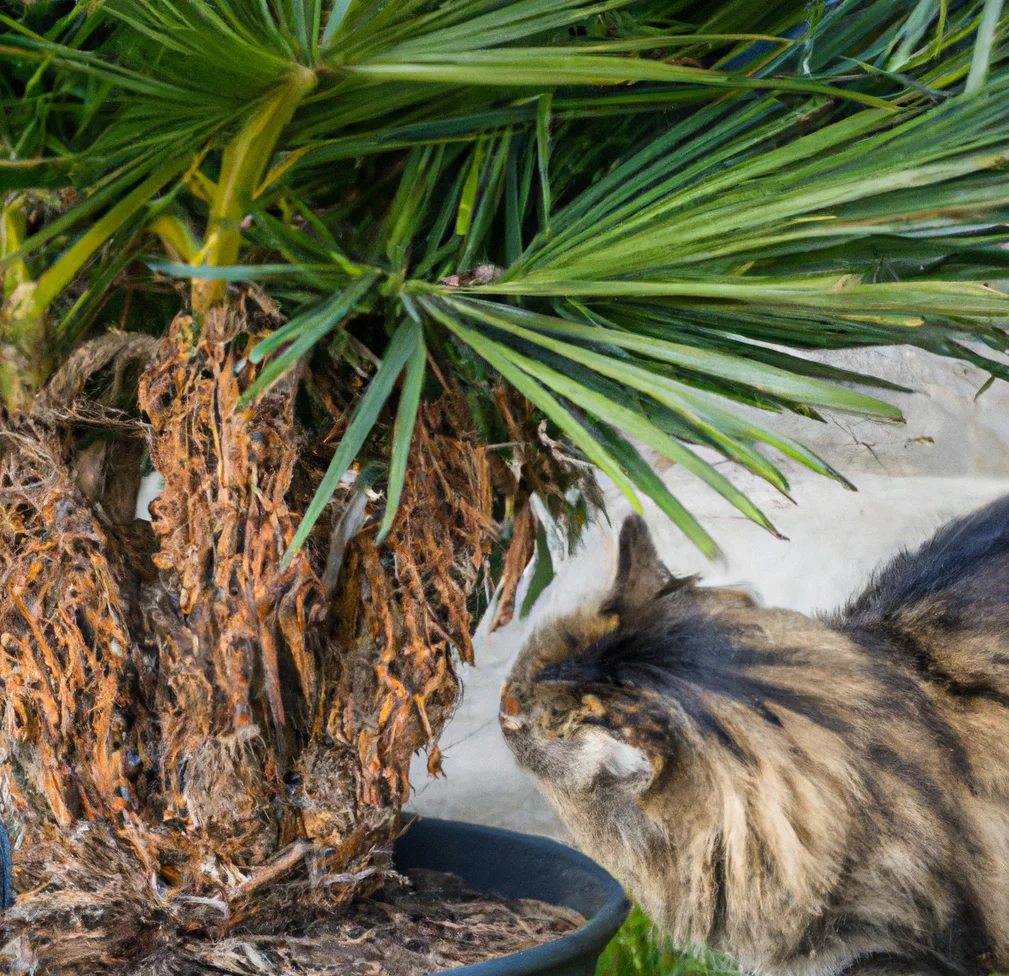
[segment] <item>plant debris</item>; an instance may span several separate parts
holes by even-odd
[[[585,919],[573,910],[529,899],[507,899],[470,890],[454,875],[418,869],[409,871],[406,879],[393,879],[373,897],[356,900],[339,917],[316,920],[297,933],[284,936],[237,936],[212,944],[183,944],[167,956],[151,958],[133,972],[135,976],[195,976],[216,973],[280,976],[297,973],[301,976],[422,976],[525,950],[562,937],[584,924]]]

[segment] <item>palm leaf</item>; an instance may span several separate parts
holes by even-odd
[[[993,286],[1009,263],[1003,244],[1009,197],[1002,171],[1009,155],[1007,14],[999,0],[842,0],[808,9],[805,1],[657,0],[338,0],[272,4],[262,0],[111,0],[67,16],[36,6],[0,19],[0,190],[31,194],[71,184],[78,198],[5,248],[0,264],[35,286],[35,313],[59,306],[56,339],[67,347],[121,291],[121,269],[138,253],[152,274],[188,279],[195,295],[254,281],[276,301],[289,321],[252,354],[265,364],[252,397],[335,334],[381,363],[353,412],[328,473],[289,551],[302,544],[357,457],[384,458],[388,479],[383,538],[395,517],[429,361],[488,415],[497,408],[470,367],[512,383],[571,446],[629,496],[648,495],[709,555],[715,542],[651,471],[632,440],[678,461],[766,529],[769,521],[694,448],[711,448],[787,493],[789,483],[765,449],[844,481],[826,460],[738,411],[738,403],[811,416],[838,410],[897,421],[883,382],[806,359],[802,350],[904,342],[1008,376],[1004,363],[977,345],[1005,352],[1009,298]],[[394,436],[374,437],[390,406]],[[485,268],[469,285],[458,276]]]
[[[323,512],[366,441],[390,395],[397,378],[422,342],[422,331],[415,323],[408,321],[396,330],[380,366],[353,413],[335,454],[299,527],[287,550],[284,559],[288,563],[305,542],[316,522]]]

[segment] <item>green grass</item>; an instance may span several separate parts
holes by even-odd
[[[657,931],[650,920],[639,908],[635,907],[621,929],[606,949],[599,962],[596,976],[738,976],[738,969],[728,957],[709,951],[694,953],[677,951],[661,933]]]

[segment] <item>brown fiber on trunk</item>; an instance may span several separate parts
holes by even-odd
[[[0,804],[14,844],[15,890],[23,896],[1,917],[7,940],[0,957],[6,971],[18,972],[52,947],[53,971],[81,972],[138,932],[138,917],[149,913],[153,867],[147,828],[136,810],[137,728],[147,724],[142,697],[135,694],[144,654],[130,631],[137,618],[137,582],[72,477],[70,438],[43,420],[0,420],[0,714]]]
[[[67,829],[79,818],[97,819],[116,816],[122,804],[125,690],[132,646],[122,585],[123,567],[67,470],[68,453],[63,441],[43,424],[26,422],[0,424],[0,648],[0,679],[3,734],[0,738],[0,797],[6,822],[14,827],[15,843],[31,842],[46,823]]]
[[[281,560],[321,474],[318,454],[295,418],[296,378],[286,378],[246,407],[238,402],[260,370],[247,359],[252,346],[278,323],[239,304],[213,309],[198,329],[187,315],[176,318],[140,382],[140,405],[150,421],[150,455],[167,486],[153,507],[156,569],[146,558],[144,528],[116,525],[105,479],[130,438],[95,448],[71,436],[75,418],[90,416],[83,400],[46,421],[0,422],[0,745],[0,801],[14,837],[16,905],[1,917],[0,971],[69,973],[130,971],[147,958],[172,959],[171,947],[319,929],[350,896],[377,886],[387,874],[412,753],[427,745],[432,769],[438,769],[437,736],[458,697],[453,655],[472,660],[469,601],[495,536],[489,454],[466,424],[462,398],[449,394],[421,408],[399,514],[383,547],[374,544],[382,507],[367,494],[362,528],[337,555],[342,568],[331,597],[323,587],[330,530],[326,518],[288,567]],[[355,490],[344,485],[333,511],[339,517]],[[343,410],[328,441],[338,442],[349,411]]]

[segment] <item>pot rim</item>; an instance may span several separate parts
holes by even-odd
[[[543,856],[579,870],[590,876],[602,890],[604,900],[602,906],[578,929],[548,943],[462,967],[434,972],[428,976],[533,976],[592,952],[598,956],[616,933],[627,916],[631,907],[621,885],[602,867],[580,852],[551,839],[506,829],[404,813],[404,828],[402,836],[426,824],[466,835],[469,841],[484,841],[484,846],[493,847],[496,841],[506,839],[519,843]]]

